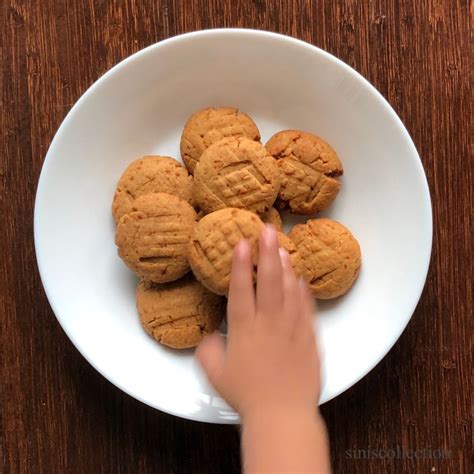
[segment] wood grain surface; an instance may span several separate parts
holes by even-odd
[[[231,426],[216,426],[181,420],[149,408],[117,390],[85,361],[64,334],[48,305],[37,270],[33,242],[33,208],[37,181],[47,149],[58,126],[80,95],[111,66],[147,45],[184,32],[215,27],[243,27],[265,29],[297,37],[329,51],[359,71],[388,99],[407,127],[419,151],[430,184],[434,217],[434,238],[431,265],[425,290],[408,328],[385,359],[357,385],[321,408],[330,432],[332,460],[335,473],[472,473],[471,394],[472,332],[472,145],[469,34],[471,14],[468,0],[287,1],[203,0],[2,0],[1,5],[1,105],[2,153],[0,157],[0,211],[1,445],[0,473],[234,473],[240,470],[238,430]],[[355,459],[358,450],[433,449],[418,459]],[[437,450],[445,450],[445,459],[436,459]]]

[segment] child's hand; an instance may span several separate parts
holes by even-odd
[[[287,252],[278,248],[277,233],[267,226],[260,237],[256,293],[252,281],[252,269],[249,244],[242,240],[234,250],[228,305],[228,335],[226,348],[223,338],[216,333],[204,339],[197,351],[197,356],[209,379],[216,389],[239,413],[243,420],[254,413],[297,412],[312,416],[316,411],[320,388],[319,375],[319,363],[312,321],[314,306],[313,299],[304,282],[298,282],[291,266]]]
[[[253,288],[250,249],[247,242],[241,241],[234,251],[228,306],[228,339],[226,348],[221,336],[214,334],[204,339],[197,350],[197,356],[211,382],[217,390],[241,415],[243,424],[242,445],[244,471],[248,473],[300,472],[328,474],[330,470],[328,447],[324,423],[316,408],[320,390],[319,373],[319,362],[312,325],[313,301],[305,283],[299,283],[295,277],[286,251],[279,250],[276,232],[267,226],[260,238],[256,293]]]

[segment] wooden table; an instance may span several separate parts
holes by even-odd
[[[232,473],[240,470],[238,430],[231,426],[216,426],[182,420],[153,410],[120,392],[99,374],[81,357],[62,331],[47,302],[36,267],[33,243],[33,207],[37,180],[51,139],[67,112],[84,91],[111,66],[144,47],[168,37],[193,30],[218,27],[242,27],[268,29],[303,39],[332,53],[359,71],[388,99],[406,125],[420,153],[431,189],[434,215],[434,239],[431,266],[424,294],[406,331],[389,354],[364,380],[322,408],[330,434],[333,467],[335,473],[467,473],[471,441],[470,330],[472,319],[472,159],[469,136],[469,4],[467,0],[288,1],[148,0],[4,0],[1,5],[2,105],[2,154],[0,158],[0,228],[1,426],[1,473]],[[392,456],[379,450],[394,450],[396,459],[356,459],[359,450],[377,450],[378,456]],[[401,449],[426,450],[418,460],[399,455]]]

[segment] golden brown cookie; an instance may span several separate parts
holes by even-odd
[[[300,256],[299,265],[299,272],[308,282],[311,290],[315,297],[322,299],[331,299],[342,295],[350,289],[358,276],[361,263],[361,254],[359,244],[348,229],[341,224],[328,218],[320,218],[306,221],[308,223],[296,225],[288,235],[295,244]]]
[[[175,196],[163,193],[152,193],[138,197],[132,204],[130,212],[122,216],[117,224],[115,241],[118,248],[118,253],[128,267],[138,275],[144,279],[158,283],[168,282],[178,279],[189,271],[189,266],[187,258],[187,250],[196,220],[196,212],[187,202]]]
[[[301,268],[300,256],[295,244],[287,235],[282,232],[277,232],[278,242],[280,247],[284,249],[288,252],[292,266],[296,275],[300,277],[300,266]]]
[[[269,153],[278,160],[281,174],[281,187],[279,193],[278,205],[283,208],[289,208],[294,214],[311,214],[326,209],[336,197],[340,188],[340,181],[336,178],[343,174],[343,167],[335,151],[322,139],[309,133],[293,130],[287,130],[278,133],[271,137],[266,146]]]
[[[191,242],[188,256],[192,271],[198,280],[210,290],[217,294],[226,295],[229,287],[233,248],[242,239],[247,239],[251,245],[253,265],[257,265],[258,251],[258,240],[264,225],[260,218],[255,214],[249,211],[233,208],[226,208],[207,215],[200,220],[195,227]]]
[[[263,222],[267,224],[272,224],[276,230],[282,232],[283,230],[283,224],[279,211],[273,207],[271,207],[268,211],[260,216]]]
[[[207,213],[228,207],[245,209],[259,213],[265,213],[271,208],[277,196],[280,185],[280,174],[277,163],[273,157],[269,155],[264,146],[247,138],[228,137],[217,142],[206,149],[195,169],[193,191],[196,204]]]
[[[194,279],[193,275],[188,275],[175,282],[164,284],[147,283],[141,280],[136,292],[137,306],[143,328],[156,340],[167,346],[178,349],[183,349],[197,346],[206,334],[210,334],[220,326],[224,315],[225,307],[225,299],[210,292]]]
[[[192,115],[187,122],[184,128],[181,139],[180,146],[181,155],[184,162],[189,171],[194,175],[194,169],[204,150],[222,138],[231,136],[236,137],[246,137],[252,140],[260,141],[260,134],[256,125],[249,116],[235,108],[222,107],[220,108],[207,108]]]
[[[193,178],[184,167],[176,160],[170,157],[162,156],[146,156],[132,162],[122,175],[118,183],[115,193],[112,206],[112,213],[116,222],[125,214],[130,212],[133,200],[144,194],[160,192],[171,194],[182,198],[193,206],[192,189]]]

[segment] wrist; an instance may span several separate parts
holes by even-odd
[[[316,405],[312,404],[311,406],[285,407],[278,407],[271,410],[267,407],[246,412],[242,420],[242,445],[244,472],[307,472],[330,473],[329,453],[327,433],[324,421]]]
[[[256,423],[264,425],[273,425],[283,423],[288,424],[298,424],[312,422],[325,425],[317,405],[311,403],[307,405],[287,406],[275,406],[269,405],[252,407],[244,411],[241,415],[243,427],[244,425]]]

